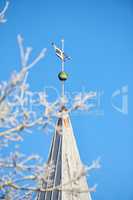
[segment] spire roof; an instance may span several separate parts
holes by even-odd
[[[53,137],[52,143],[48,160],[48,164],[53,163],[54,167],[54,170],[48,174],[47,179],[47,181],[43,184],[43,188],[51,191],[41,192],[37,195],[37,200],[91,200],[91,195],[90,197],[89,189],[87,183],[84,165],[82,164],[77,146],[70,119],[66,109],[64,107],[61,112],[61,117],[58,119],[55,130],[55,133]],[[50,188],[52,188],[52,192],[51,190]]]

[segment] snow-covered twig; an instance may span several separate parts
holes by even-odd
[[[96,160],[92,161],[92,164],[91,165],[86,167],[86,171],[89,172],[94,169],[99,169],[101,167],[100,162],[100,158],[99,158]]]
[[[4,23],[8,20],[5,19],[5,14],[7,10],[9,5],[9,1],[6,1],[5,7],[3,9],[0,13],[0,23]]]
[[[96,92],[89,92],[87,93],[80,93],[76,95],[73,99],[73,103],[71,109],[70,107],[70,112],[77,110],[89,110],[93,107],[95,106],[92,104],[88,104],[89,100],[94,99],[92,98],[96,97]]]
[[[28,63],[30,55],[32,51],[32,47],[28,47],[25,49],[23,45],[23,41],[24,41],[21,35],[19,34],[17,38],[18,39],[18,43],[20,51],[21,63],[23,69],[24,67],[27,71],[35,65],[42,59],[44,58],[47,50],[46,48],[42,49],[42,50],[34,60],[29,64]]]

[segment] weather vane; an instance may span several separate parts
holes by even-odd
[[[65,71],[64,67],[66,60],[72,59],[67,55],[65,54],[64,49],[64,39],[61,40],[61,45],[62,45],[61,49],[56,46],[55,43],[52,43],[52,45],[54,49],[56,54],[61,61],[61,72],[59,72],[58,77],[59,79],[62,83],[61,96],[63,99],[65,96],[65,82],[68,78],[68,73],[66,72]]]

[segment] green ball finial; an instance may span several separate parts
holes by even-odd
[[[63,71],[59,73],[58,76],[59,80],[62,81],[66,81],[68,78],[68,74],[64,71]]]

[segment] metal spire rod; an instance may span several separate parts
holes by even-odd
[[[61,93],[61,97],[64,98],[65,94],[65,85],[63,80],[62,82],[62,86]],[[62,39],[61,41],[62,47],[62,51],[64,55],[64,39]],[[64,63],[65,65],[64,59],[60,60],[62,61],[62,66],[61,70],[63,73],[64,69]]]
[[[62,102],[64,102],[63,100],[65,96],[65,82],[68,78],[68,73],[64,71],[66,70],[64,70],[65,61],[70,59],[70,58],[69,56],[65,54],[64,49],[64,39],[61,39],[61,48],[60,48],[55,45],[56,44],[52,42],[52,45],[58,58],[61,60],[61,72],[59,72],[58,77],[61,82],[61,103],[65,104]]]

